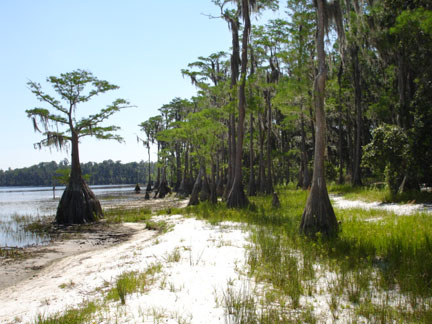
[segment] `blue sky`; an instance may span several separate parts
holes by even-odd
[[[42,105],[26,87],[27,80],[40,82],[46,91],[51,92],[44,80],[49,76],[80,69],[90,70],[97,77],[120,86],[119,90],[102,95],[80,110],[86,115],[97,111],[117,98],[127,99],[138,108],[123,110],[111,118],[108,123],[120,126],[126,144],[85,138],[80,144],[81,162],[93,161],[98,162],[108,159],[125,162],[147,160],[146,150],[136,142],[136,136],[140,134],[138,124],[157,114],[160,107],[175,97],[190,98],[197,91],[181,74],[180,70],[199,56],[206,56],[221,50],[229,51],[230,33],[225,22],[219,19],[210,19],[203,14],[218,15],[218,8],[209,0],[56,0],[0,0],[0,128],[1,148],[0,169],[23,167],[46,161],[59,161],[65,158],[71,159],[68,152],[58,152],[54,149],[35,150],[32,145],[43,137],[35,132],[24,111]]]

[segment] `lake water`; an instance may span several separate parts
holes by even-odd
[[[49,237],[43,235],[39,235],[23,230],[24,226],[38,219],[54,216],[61,196],[65,187],[56,187],[55,194],[55,198],[53,198],[53,187],[0,187],[0,247],[20,247],[45,244],[49,241]],[[135,185],[115,185],[111,186],[91,186],[91,189],[100,200],[102,205],[107,202],[113,203],[116,199],[121,200],[126,199],[133,191]]]

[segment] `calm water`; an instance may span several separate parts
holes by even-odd
[[[53,198],[53,187],[0,187],[0,247],[20,247],[45,244],[49,241],[49,237],[34,234],[23,229],[25,225],[35,221],[35,220],[50,217],[54,217],[59,201],[65,187],[56,187],[55,194],[55,198]],[[135,185],[123,185],[119,186],[92,186],[91,188],[97,197],[100,199],[102,206],[107,202],[113,203],[117,200],[127,199],[133,191]]]

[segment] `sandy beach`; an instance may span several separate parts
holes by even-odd
[[[160,264],[161,271],[146,292],[133,294],[128,297],[125,305],[121,305],[118,301],[111,301],[104,306],[104,310],[96,315],[96,323],[130,323],[154,323],[156,319],[162,323],[178,323],[183,320],[189,323],[226,323],[226,315],[221,301],[228,282],[239,288],[247,281],[235,270],[244,267],[246,235],[238,225],[225,223],[214,226],[205,222],[176,215],[155,216],[156,221],[164,220],[172,228],[166,233],[158,235],[155,231],[147,230],[144,224],[134,223],[125,223],[120,226],[100,228],[92,233],[84,233],[81,237],[54,243],[46,247],[36,248],[33,255],[27,259],[3,264],[1,274],[2,279],[0,293],[0,323],[34,323],[37,318],[50,316],[78,306],[85,301],[102,301],[107,291],[114,286],[116,279],[123,273],[143,270],[154,264]],[[174,252],[177,256],[174,262],[170,257]]]

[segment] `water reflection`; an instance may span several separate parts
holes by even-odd
[[[50,241],[50,237],[46,234],[42,233],[34,233],[25,229],[27,225],[33,223],[38,220],[42,221],[53,220],[59,201],[64,189],[57,187],[55,191],[55,198],[53,198],[53,189],[48,187],[42,187],[38,188],[32,187],[0,187],[0,247],[23,247],[33,245],[42,245],[46,244]],[[127,186],[98,186],[92,187],[93,192],[97,195],[101,202],[102,206],[107,203],[114,203],[119,200],[134,199],[132,194],[134,186],[129,185]]]

